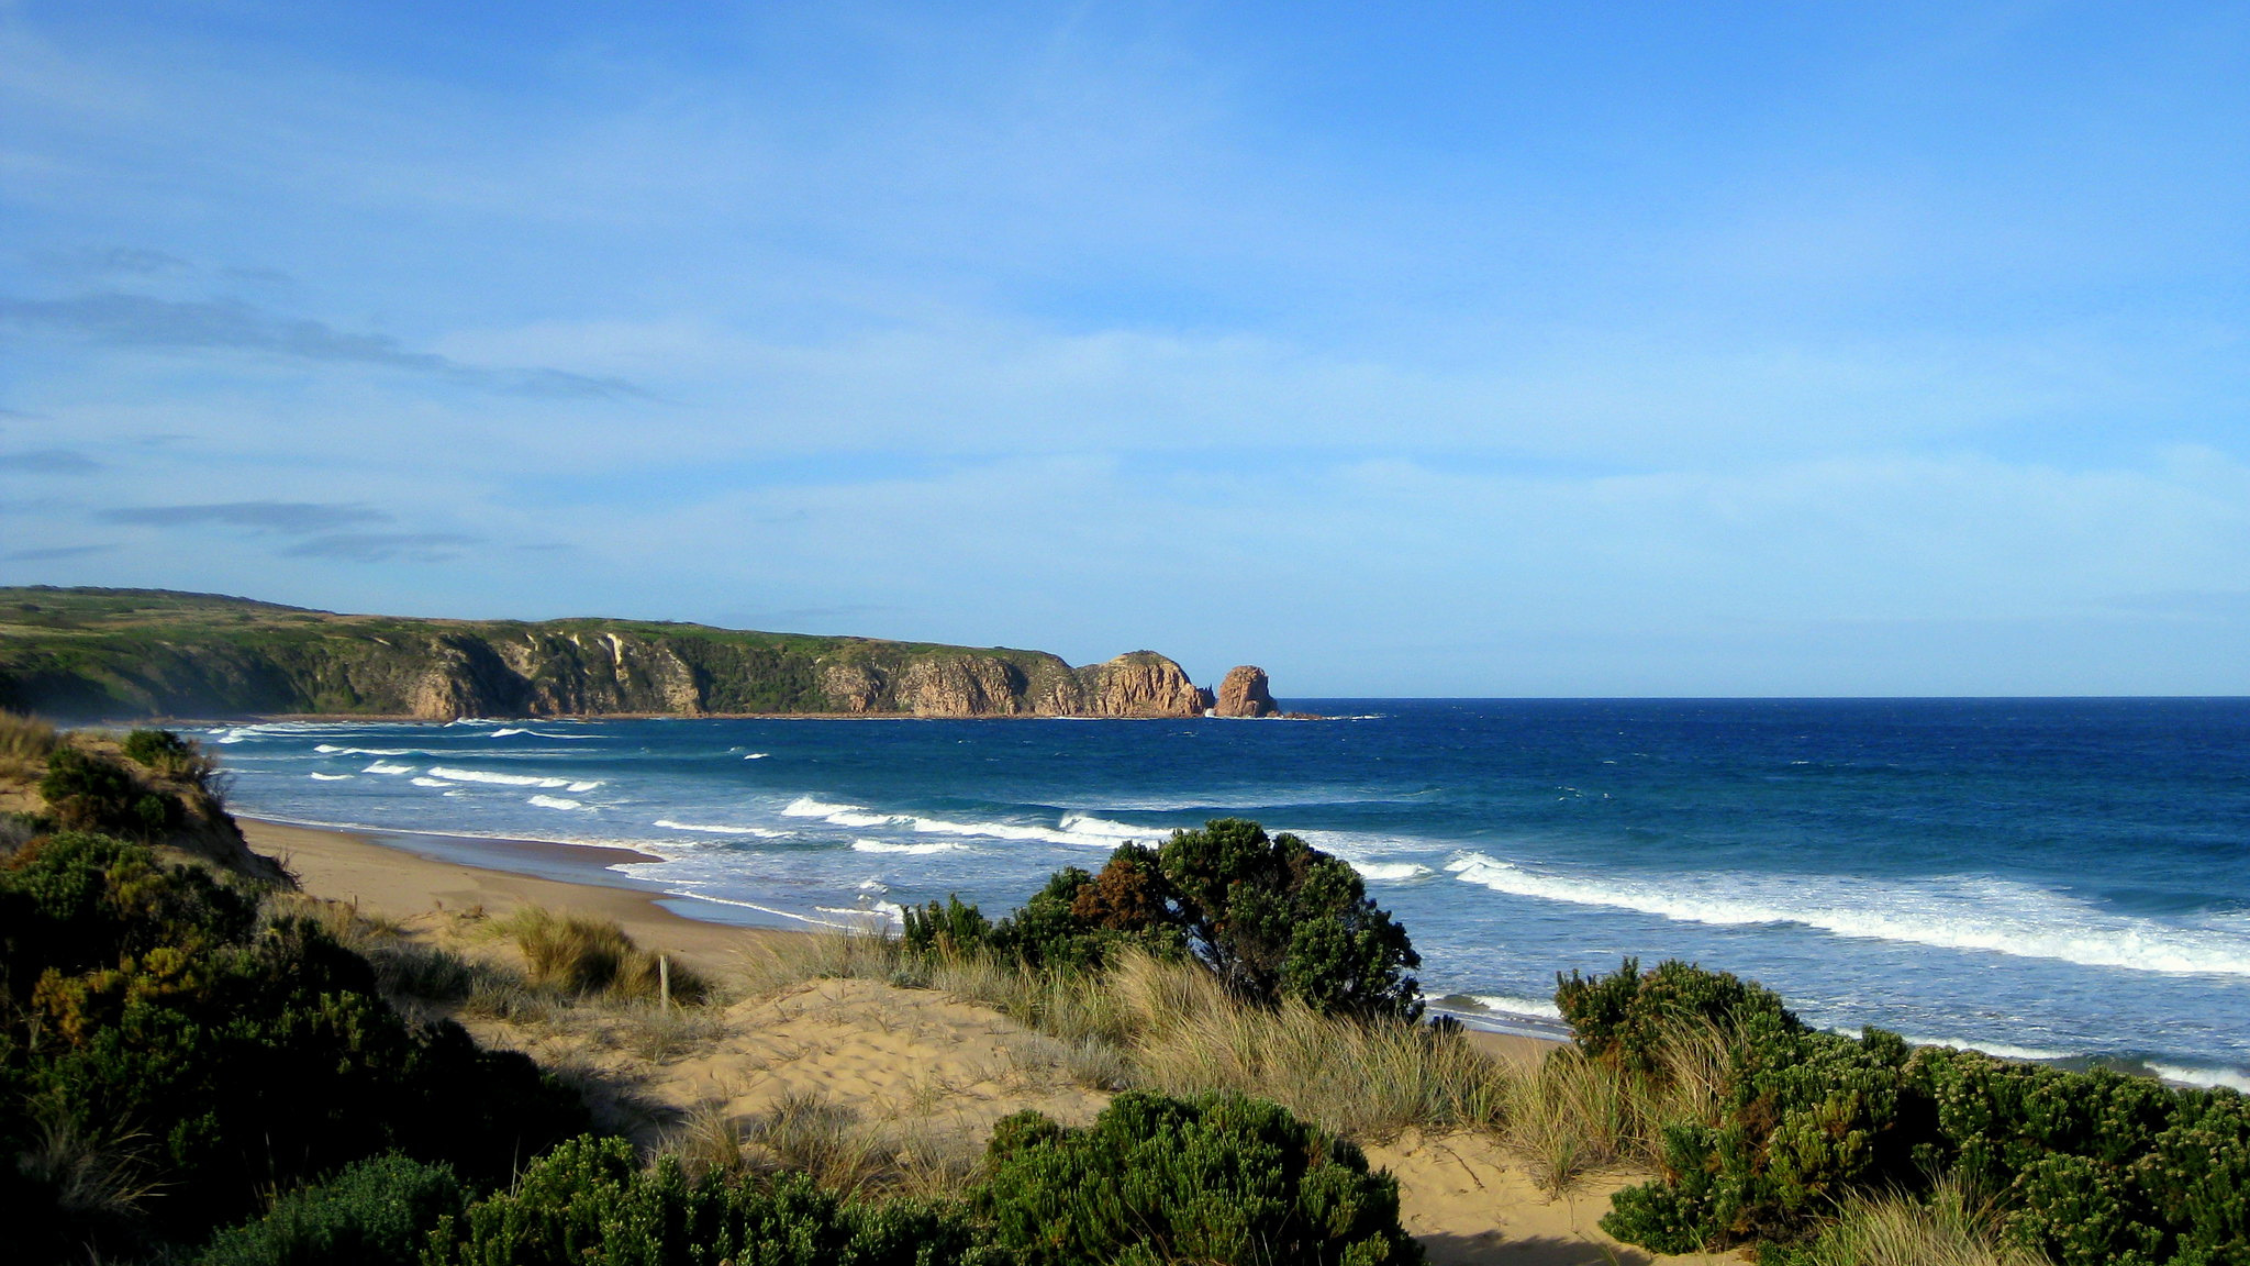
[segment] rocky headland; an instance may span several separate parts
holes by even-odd
[[[1145,649],[1077,668],[1049,652],[729,630],[697,625],[623,620],[465,621],[336,614],[221,596],[159,590],[0,588],[0,708],[71,718],[339,715],[444,720],[471,717],[730,715],[1193,717],[1214,709],[1214,700],[1174,660]],[[1215,698],[1221,715],[1264,715],[1274,708],[1261,669],[1237,668]]]

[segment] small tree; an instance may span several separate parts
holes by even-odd
[[[1365,894],[1363,882],[1350,866],[1287,833],[1269,837],[1259,824],[1241,819],[1219,819],[1200,830],[1176,832],[1155,854],[1172,917],[1185,933],[1191,949],[1238,995],[1263,1002],[1292,996],[1323,1012],[1415,1019],[1424,1010],[1417,981],[1405,973],[1421,963],[1404,928]],[[1146,858],[1121,849],[1111,865],[1144,866]]]

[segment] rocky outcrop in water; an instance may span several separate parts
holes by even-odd
[[[1137,651],[1078,669],[1048,652],[777,634],[636,621],[466,622],[341,615],[223,597],[155,591],[0,589],[0,707],[82,718],[344,715],[417,718],[834,713],[851,715],[1185,717],[1201,715],[1207,700],[1176,662],[1150,651]]]
[[[1280,710],[1270,693],[1268,678],[1264,669],[1243,664],[1230,670],[1218,690],[1215,702],[1215,713],[1221,717],[1263,717],[1277,715]]]
[[[1104,663],[1075,670],[1082,689],[1081,707],[1070,715],[1117,717],[1198,717],[1204,709],[1204,697],[1177,663],[1162,655],[1145,650],[1127,653]]]

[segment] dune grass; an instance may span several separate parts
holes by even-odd
[[[1801,1266],[2048,1266],[2042,1254],[2005,1242],[1996,1206],[1954,1177],[1940,1179],[1927,1202],[1902,1195],[1847,1198],[1820,1236],[1791,1260]]]
[[[666,968],[660,965],[660,955],[637,946],[616,921],[572,912],[557,913],[536,905],[524,905],[492,925],[494,930],[511,938],[524,957],[532,984],[577,996],[599,996],[614,1000],[652,1001],[658,999]],[[710,981],[680,963],[668,965],[670,999],[688,1005],[702,1000],[711,993]]]
[[[1320,1014],[1292,1001],[1273,1008],[1244,1004],[1197,965],[1127,952],[1107,972],[1039,971],[978,954],[913,956],[892,939],[864,933],[830,932],[772,939],[745,964],[750,991],[769,996],[821,976],[875,979],[903,987],[932,989],[995,1009],[1059,1043],[1069,1072],[1082,1084],[1102,1090],[1147,1089],[1175,1095],[1227,1089],[1271,1100],[1323,1126],[1364,1142],[1386,1142],[1409,1130],[1431,1135],[1474,1130],[1502,1139],[1540,1184],[1558,1192],[1589,1172],[1652,1167],[1667,1122],[1710,1119],[1728,1061],[1726,1036],[1709,1029],[1671,1033],[1655,1075],[1627,1072],[1564,1047],[1542,1057],[1495,1058],[1459,1031],[1392,1020],[1363,1021]]]
[[[47,758],[61,741],[54,726],[38,718],[0,710],[0,776],[15,778],[35,777],[43,769]]]

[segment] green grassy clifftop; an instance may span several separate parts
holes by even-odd
[[[327,714],[450,719],[466,716],[797,713],[942,716],[1192,716],[1207,702],[1175,662],[1145,650],[1077,670],[1048,652],[728,630],[698,625],[625,620],[465,621],[336,614],[225,596],[153,590],[0,588],[0,707],[69,718],[212,717]]]

